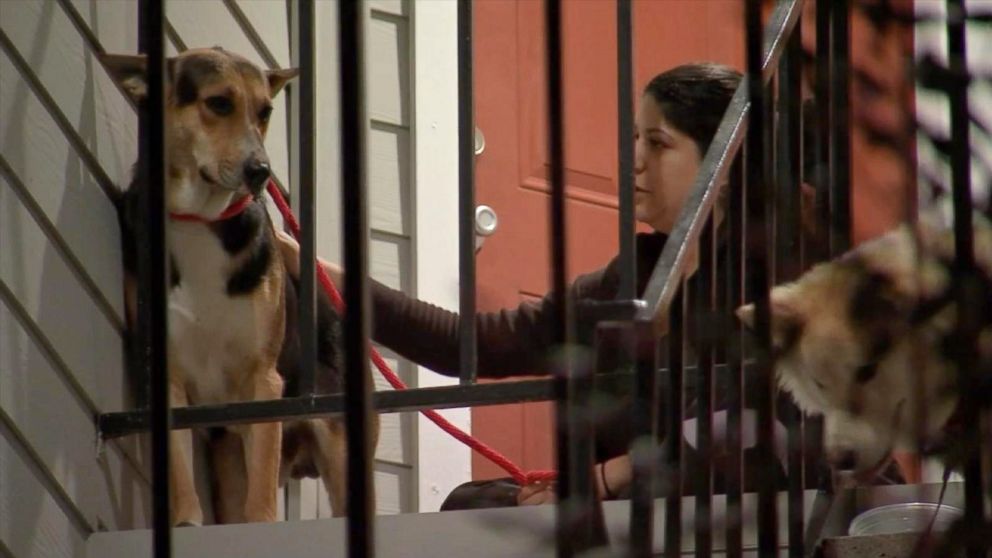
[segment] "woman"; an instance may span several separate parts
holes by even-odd
[[[639,294],[643,290],[667,237],[674,226],[711,141],[741,78],[739,71],[716,64],[688,64],[658,74],[644,89],[635,123],[635,219],[652,227],[655,233],[637,235],[636,250]],[[372,281],[373,339],[416,363],[446,375],[457,376],[459,364],[458,316]],[[549,294],[538,302],[525,302],[516,308],[477,315],[479,377],[490,378],[538,374],[546,371],[552,343],[553,303]],[[626,453],[630,440],[625,420],[618,420],[618,427],[607,427],[607,435],[597,435],[597,462],[595,476],[600,497],[612,497],[623,493],[630,481],[630,463]],[[616,258],[604,268],[576,278],[567,291],[572,300],[612,300],[618,295],[619,263]],[[516,495],[521,503],[541,503],[554,497],[546,485],[525,488]],[[292,273],[298,273],[298,246],[291,238],[281,235],[283,250]],[[342,284],[340,268],[322,261],[336,285]],[[588,332],[577,340],[581,343],[592,344]],[[488,485],[501,492],[498,483]],[[516,493],[518,488],[510,485],[509,492]],[[476,494],[481,485],[472,483]]]

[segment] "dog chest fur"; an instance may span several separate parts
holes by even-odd
[[[174,262],[181,280],[171,291],[169,301],[169,337],[170,357],[174,362],[172,373],[182,376],[174,379],[185,384],[191,404],[207,404],[248,398],[241,381],[258,370],[245,369],[272,360],[264,356],[278,335],[272,315],[273,296],[281,296],[267,278],[251,292],[234,295],[228,294],[228,279],[244,258],[243,254],[229,254],[218,237],[206,224],[173,222],[170,226],[169,239]]]

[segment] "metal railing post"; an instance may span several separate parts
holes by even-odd
[[[663,447],[664,465],[662,478],[665,502],[664,555],[669,558],[676,558],[681,555],[683,452],[684,381],[685,371],[685,327],[686,301],[684,281],[680,281],[682,286],[669,310],[668,317],[668,390],[665,400],[665,439]]]
[[[371,408],[371,378],[369,366],[369,292],[367,287],[368,251],[366,136],[367,120],[364,80],[365,2],[338,2],[341,119],[342,203],[345,269],[344,290],[346,305],[344,320],[345,372],[344,376],[345,416],[348,455],[347,480],[348,556],[362,558],[374,556],[374,509],[372,475],[373,454],[370,442]]]
[[[850,9],[848,0],[831,0],[830,5],[830,46],[829,67],[830,93],[829,98],[831,106],[829,124],[829,171],[830,221],[829,243],[831,256],[836,256],[851,248],[852,219],[851,215],[850,124]]]
[[[299,118],[296,123],[298,152],[296,156],[299,173],[296,177],[299,196],[298,214],[301,228],[300,249],[300,268],[298,302],[298,328],[300,339],[300,376],[296,395],[311,397],[314,393],[317,362],[316,279],[315,213],[316,199],[315,146],[316,138],[316,74],[315,51],[316,17],[314,0],[300,0],[295,7],[297,56],[300,73],[296,112]],[[346,181],[342,183],[342,190],[347,191],[358,186]],[[342,114],[350,109],[349,105],[343,104]],[[348,161],[342,159],[342,165],[347,165]]]
[[[743,553],[743,532],[742,495],[743,457],[742,442],[743,438],[742,421],[744,383],[742,350],[744,339],[741,323],[737,322],[731,332],[732,338],[727,343],[738,348],[728,352],[727,371],[727,466],[725,470],[726,518],[726,553],[729,558],[740,558]],[[732,163],[730,173],[728,200],[726,264],[726,284],[727,310],[732,311],[744,304],[744,222],[745,194],[743,175],[743,162],[745,146]]]
[[[636,292],[637,264],[635,257],[636,228],[634,217],[634,177],[633,68],[633,33],[632,6],[630,0],[617,0],[617,49],[618,85],[617,89],[618,129],[618,191],[619,213],[620,282],[617,298],[621,300],[633,299],[640,294]]]
[[[747,286],[749,297],[756,307],[755,329],[757,344],[755,373],[753,378],[757,419],[757,440],[755,453],[760,461],[757,465],[759,471],[772,471],[775,463],[775,388],[770,359],[771,340],[769,298],[770,212],[770,152],[768,123],[770,111],[766,87],[762,78],[762,37],[761,4],[760,0],[748,0],[745,13],[747,74],[750,109],[747,132],[747,147],[745,163],[747,178],[747,256],[749,281]],[[758,550],[761,557],[774,557],[778,543],[777,477],[763,474],[758,477]]]
[[[155,558],[170,558],[172,554],[170,498],[171,488],[169,469],[170,437],[170,401],[167,356],[167,282],[168,264],[165,213],[165,196],[167,153],[165,138],[165,92],[166,82],[164,24],[165,4],[164,0],[142,0],[138,5],[139,31],[139,49],[147,58],[147,98],[140,108],[139,153],[139,168],[143,174],[144,185],[139,194],[142,218],[138,231],[140,245],[147,248],[138,251],[139,306],[138,311],[139,346],[144,348],[139,357],[150,381],[150,417],[152,448],[152,472],[153,550]]]
[[[776,203],[775,214],[775,263],[773,283],[777,284],[795,279],[801,271],[801,208],[800,204],[802,159],[801,130],[802,109],[801,104],[801,38],[798,32],[790,37],[779,64],[778,85],[778,117],[775,136],[777,157],[775,167],[777,178],[774,182]],[[804,557],[804,513],[803,502],[804,480],[803,431],[802,415],[789,398],[782,397],[779,415],[787,428],[787,449],[788,503],[787,513],[789,552],[790,557],[799,558]],[[801,29],[801,20],[796,25]]]
[[[963,463],[965,522],[971,535],[966,545],[966,555],[970,558],[987,556],[977,534],[986,528],[985,521],[984,487],[981,451],[982,379],[977,377],[980,372],[977,344],[980,325],[987,317],[976,314],[982,311],[981,306],[969,298],[982,294],[980,273],[976,265],[972,214],[970,124],[967,75],[966,20],[965,4],[963,0],[947,0],[947,24],[948,70],[957,78],[948,93],[950,103],[952,198],[953,203],[955,256],[954,269],[955,298],[959,312],[953,336],[958,347],[955,351],[958,376],[958,385],[964,432],[961,437],[979,446],[967,450]]]
[[[458,145],[459,175],[459,295],[460,382],[464,385],[475,383],[477,372],[476,287],[475,237],[475,142],[473,64],[473,23],[472,0],[458,0],[457,26],[458,88]]]
[[[697,361],[696,449],[699,457],[699,464],[694,473],[695,510],[695,555],[700,558],[708,558],[712,553],[713,485],[714,481],[713,468],[714,433],[713,415],[715,408],[714,359],[713,318],[716,307],[716,261],[715,257],[716,235],[716,212],[712,212],[699,241],[699,267],[692,294],[695,307],[695,320],[693,331],[696,343]]]

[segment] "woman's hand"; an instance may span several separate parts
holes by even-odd
[[[292,277],[298,278],[300,271],[300,247],[297,241],[287,232],[275,230],[276,241],[282,255],[285,266]],[[343,270],[337,265],[318,258],[318,262],[328,274],[332,282],[338,287],[342,286],[343,276]]]
[[[604,500],[616,498],[617,495],[629,485],[631,476],[630,460],[628,455],[622,455],[602,463],[594,465],[592,473],[597,498]],[[540,482],[521,487],[517,497],[518,505],[538,505],[556,502],[556,482],[551,482]]]
[[[283,231],[275,230],[276,242],[280,250],[286,268],[290,275],[296,278],[299,278],[299,256],[300,248],[298,243],[290,234]]]
[[[519,506],[528,505],[539,505],[552,503],[556,502],[556,493],[555,489],[556,483],[553,481],[542,481],[521,487],[518,493],[517,500]]]

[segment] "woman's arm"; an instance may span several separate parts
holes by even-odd
[[[373,339],[411,360],[442,374],[456,376],[459,369],[459,318],[458,314],[417,299],[370,279]],[[478,342],[478,373],[480,377],[494,378],[530,374],[545,374],[551,343],[553,306],[549,296],[537,302],[526,302],[513,309],[479,314],[476,319]],[[299,246],[288,234],[277,233],[278,241],[288,270],[296,277],[299,272]],[[592,289],[587,286],[601,283],[599,272],[578,279],[571,289],[570,296],[587,296]],[[327,270],[335,284],[341,285],[343,271],[336,265],[320,260],[321,265]]]

